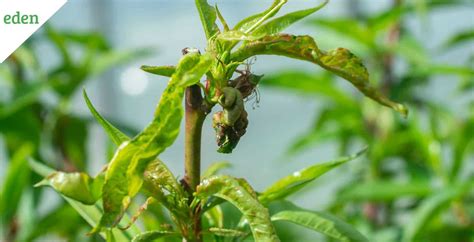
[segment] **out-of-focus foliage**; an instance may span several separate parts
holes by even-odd
[[[47,25],[43,31],[35,35],[10,56],[0,67],[0,134],[4,144],[7,161],[6,176],[2,181],[0,197],[1,241],[33,241],[45,235],[55,235],[71,241],[96,241],[99,236],[85,237],[87,223],[70,207],[61,202],[48,209],[46,213],[38,211],[44,196],[44,189],[34,189],[33,185],[41,180],[41,177],[32,172],[28,163],[29,157],[37,160],[39,165],[47,161],[48,165],[60,170],[71,172],[83,171],[89,168],[87,160],[87,142],[91,119],[80,116],[70,111],[72,98],[79,93],[81,87],[89,80],[116,66],[129,62],[145,54],[145,50],[115,51],[100,34],[59,31]],[[99,184],[84,174],[76,173],[70,177],[64,173],[57,173],[49,185],[62,189],[68,189],[61,183],[66,179],[84,189],[90,185],[94,187],[94,193],[79,198],[83,201],[90,202],[98,194]],[[56,61],[54,66],[44,66],[37,50],[40,45],[49,45],[57,52],[48,54],[48,58]],[[75,208],[84,206],[76,202]],[[72,193],[76,190],[69,190],[65,193]],[[100,214],[100,208],[94,212]],[[79,50],[80,55],[75,54]]]
[[[405,120],[386,109],[364,99],[349,97],[336,87],[337,77],[325,73],[290,70],[264,77],[260,84],[265,86],[318,97],[323,107],[318,112],[311,128],[295,140],[287,151],[287,155],[296,155],[322,143],[337,144],[342,155],[355,144],[363,143],[369,145],[367,156],[370,164],[348,174],[343,174],[347,183],[340,188],[329,208],[334,213],[354,225],[372,241],[472,241],[474,237],[474,173],[472,164],[474,158],[474,53],[472,48],[474,44],[473,27],[452,36],[445,36],[446,42],[435,49],[427,49],[410,31],[405,24],[406,20],[417,18],[426,25],[426,15],[440,7],[474,7],[472,3],[460,1],[414,1],[394,1],[393,7],[378,13],[356,13],[356,17],[338,18],[317,18],[309,21],[308,25],[343,39],[353,40],[356,52],[363,53],[364,62],[369,64],[372,82],[377,84],[389,98],[406,103],[410,109],[410,116]],[[463,65],[455,65],[433,61],[433,57],[465,45],[471,46],[470,59]],[[445,91],[443,99],[435,99],[425,91],[433,88],[436,78],[457,79],[457,88],[451,93]],[[450,100],[463,100],[461,105]]]

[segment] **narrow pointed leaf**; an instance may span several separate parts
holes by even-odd
[[[277,14],[283,5],[287,3],[287,0],[274,0],[274,1],[270,7],[264,11],[260,13],[250,16],[242,20],[235,26],[233,30],[238,30],[247,33],[261,25],[264,21],[272,17],[276,14]]]
[[[247,220],[255,240],[258,241],[279,241],[272,224],[270,220],[270,216],[268,212],[268,209],[258,202],[247,190],[247,188],[242,187],[237,179],[223,175],[215,176],[203,180],[197,188],[196,195],[202,199],[206,199],[212,196],[218,197],[228,201],[236,207],[242,212],[243,216]]]
[[[272,216],[272,221],[286,221],[300,225],[310,229],[321,233],[338,241],[353,242],[368,242],[369,240],[349,224],[332,215],[325,213],[321,212],[298,210],[294,211],[286,210],[278,213]]]
[[[176,70],[176,67],[174,66],[150,66],[144,65],[140,68],[144,71],[150,73],[167,77],[171,77]]]
[[[2,186],[0,190],[0,222],[4,222],[11,221],[12,218],[16,213],[25,188],[29,185],[29,177],[31,172],[28,166],[28,157],[33,153],[34,149],[33,144],[25,144],[18,148],[13,155],[8,164],[8,167],[6,171],[5,178],[2,182]]]
[[[252,36],[257,37],[262,37],[266,35],[271,35],[279,33],[294,23],[316,12],[325,6],[330,0],[325,0],[323,3],[313,8],[297,11],[282,16],[269,21],[264,24],[260,26],[251,33]]]
[[[229,31],[230,29],[226,21],[223,16],[219,10],[218,6],[217,5],[216,3],[215,7],[215,11],[216,9],[217,16],[219,19],[222,25],[223,25],[224,31]]]
[[[103,227],[114,227],[120,220],[129,205],[131,200],[139,191],[143,183],[143,173],[148,164],[173,143],[179,132],[180,124],[183,114],[182,102],[185,88],[190,85],[197,83],[200,79],[208,70],[212,60],[209,55],[200,55],[197,53],[191,53],[184,56],[180,61],[175,72],[163,94],[156,110],[153,121],[138,135],[130,141],[122,143],[116,152],[109,165],[105,178],[105,182],[103,188],[103,200],[104,214],[99,225],[92,232],[97,232]]]
[[[195,4],[199,14],[204,31],[206,35],[207,40],[208,39],[215,35],[215,34],[219,32],[219,30],[215,22],[216,22],[217,16],[215,8],[208,4],[207,0],[195,0]]]
[[[343,48],[338,48],[327,52],[320,50],[313,39],[309,36],[295,36],[284,34],[267,36],[255,41],[249,41],[233,53],[231,57],[232,61],[243,61],[251,56],[260,55],[280,55],[296,59],[304,60],[314,63],[335,74],[347,80],[366,96],[374,100],[399,112],[405,117],[408,113],[406,107],[400,104],[393,102],[381,94],[377,89],[370,85],[368,72],[361,60],[348,50]]]
[[[80,202],[84,204],[91,205],[95,204],[100,197],[102,192],[102,187],[104,180],[104,173],[99,174],[96,178],[91,178],[88,174],[76,172],[74,173],[54,172],[46,177],[44,180],[34,186],[41,186],[46,185],[50,186],[63,195],[67,197]]]
[[[419,205],[414,214],[413,218],[411,218],[405,227],[402,242],[408,242],[415,241],[416,237],[422,232],[423,228],[427,227],[430,221],[444,209],[447,208],[450,203],[472,189],[474,187],[474,183],[473,179],[468,181],[460,184],[452,185],[447,187],[427,198]]]
[[[259,199],[262,203],[267,204],[268,202],[284,198],[294,193],[302,188],[310,182],[336,167],[358,157],[365,152],[365,149],[353,155],[346,157],[341,158],[334,161],[328,162],[323,163],[314,165],[296,172],[279,180],[272,185],[259,195]]]
[[[115,127],[113,125],[100,115],[91,102],[84,88],[83,91],[83,96],[88,107],[90,111],[99,124],[103,127],[106,132],[111,140],[117,145],[119,145],[124,142],[130,140],[130,138]]]

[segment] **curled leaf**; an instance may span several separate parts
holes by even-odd
[[[57,191],[63,195],[67,197],[88,205],[93,205],[100,198],[102,191],[102,187],[104,180],[104,173],[100,173],[96,178],[91,178],[88,174],[76,172],[74,173],[54,172],[39,183],[34,186],[48,185],[52,187]]]
[[[214,176],[203,180],[199,186],[197,187],[196,196],[202,199],[206,199],[212,196],[218,197],[228,201],[235,206],[242,212],[243,216],[248,222],[254,238],[257,241],[279,241],[274,228],[270,220],[270,216],[268,212],[268,209],[258,202],[248,191],[248,187],[242,187],[238,180],[229,176],[220,175],[218,176]]]
[[[366,96],[376,101],[381,104],[389,107],[399,112],[405,117],[408,113],[407,108],[401,104],[393,102],[381,94],[377,89],[370,85],[368,72],[361,60],[348,50],[343,48],[339,48],[327,52],[320,50],[314,40],[309,36],[296,36],[285,34],[278,34],[280,35],[267,36],[255,41],[249,41],[234,52],[231,56],[231,60],[236,61],[243,61],[248,58],[257,55],[280,55],[296,59],[304,60],[314,63],[335,74],[347,80]]]
[[[131,200],[139,191],[143,183],[143,173],[149,163],[153,160],[169,146],[173,143],[179,132],[180,124],[183,114],[182,102],[184,95],[184,89],[188,86],[199,82],[200,77],[206,73],[211,63],[210,57],[206,55],[201,55],[197,53],[191,53],[184,56],[180,61],[167,87],[164,92],[156,110],[154,119],[142,132],[130,141],[122,143],[109,164],[103,188],[103,199],[104,213],[100,223],[92,232],[97,232],[103,227],[113,227],[117,225],[129,205]]]

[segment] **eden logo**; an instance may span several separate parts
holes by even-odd
[[[39,24],[39,22],[38,15],[27,15],[22,14],[18,11],[16,11],[16,14],[12,15],[6,14],[3,19],[5,24]]]

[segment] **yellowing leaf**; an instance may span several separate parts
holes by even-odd
[[[381,94],[377,89],[370,85],[368,72],[361,60],[348,50],[343,48],[339,48],[327,52],[320,50],[314,40],[309,36],[295,36],[284,34],[267,36],[255,41],[249,41],[234,52],[231,56],[232,61],[243,61],[250,57],[257,55],[280,55],[296,59],[304,60],[314,63],[335,74],[347,80],[366,96],[374,100],[399,112],[405,117],[408,113],[407,108],[401,104],[393,102]]]

